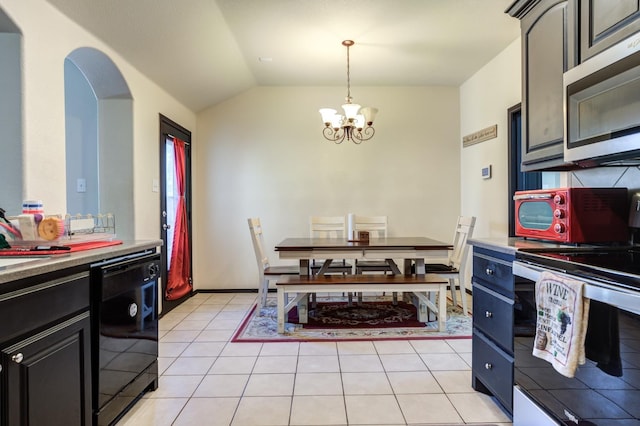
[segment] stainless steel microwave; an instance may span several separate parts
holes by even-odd
[[[581,166],[639,164],[640,160],[640,33],[635,34],[564,73],[563,79],[565,115],[564,120],[565,143],[564,150],[564,158],[566,162],[572,162]]]

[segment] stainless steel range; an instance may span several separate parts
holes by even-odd
[[[523,425],[640,425],[640,247],[610,247],[590,248],[568,247],[544,252],[518,252],[513,267],[514,275],[524,278],[532,283],[538,280],[543,271],[550,271],[556,274],[585,282],[584,296],[590,299],[590,311],[586,344],[587,363],[579,368],[574,378],[568,378],[557,373],[549,363],[533,356],[533,333],[525,332],[515,336],[514,373],[515,377],[514,406],[514,424]],[[523,286],[518,295],[522,305],[535,307],[535,286]]]

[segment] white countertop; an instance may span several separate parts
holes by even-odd
[[[47,273],[58,270],[81,265],[90,264],[99,261],[108,259],[143,250],[152,249],[162,246],[162,240],[145,240],[143,241],[124,241],[123,244],[58,255],[31,257],[0,257],[0,284]]]

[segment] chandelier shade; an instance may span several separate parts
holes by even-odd
[[[342,143],[345,139],[357,144],[372,138],[375,133],[373,126],[373,122],[378,111],[378,109],[371,107],[362,107],[358,104],[352,103],[352,99],[350,91],[350,61],[349,48],[355,44],[352,40],[344,40],[341,44],[347,48],[347,92],[346,103],[342,105],[344,116],[332,108],[322,108],[319,110],[324,124],[323,135],[326,139],[334,142],[337,144]]]

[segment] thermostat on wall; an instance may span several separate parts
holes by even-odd
[[[485,179],[490,179],[491,177],[491,165],[486,166],[481,169],[482,178]]]

